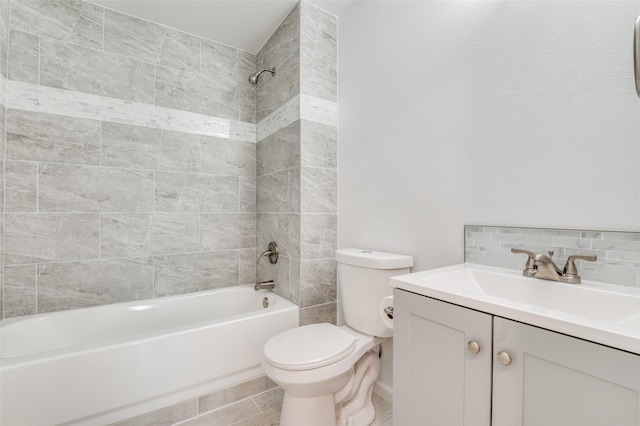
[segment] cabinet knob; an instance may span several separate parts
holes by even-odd
[[[511,364],[512,363],[512,359],[510,355],[506,352],[502,351],[497,353],[497,360],[503,365],[507,366]]]
[[[472,340],[467,343],[467,348],[470,353],[474,354],[478,354],[480,351],[480,346],[478,342]]]

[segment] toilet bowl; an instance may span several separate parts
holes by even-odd
[[[322,323],[300,327],[276,335],[265,344],[262,364],[265,374],[269,377],[285,391],[281,415],[281,425],[333,426],[339,423],[336,418],[336,404],[340,412],[341,403],[352,402],[350,407],[354,407],[353,400],[357,390],[363,383],[355,383],[355,378],[358,374],[356,365],[366,352],[375,353],[375,362],[367,364],[370,391],[379,373],[378,346],[386,338],[378,338],[361,333],[347,326],[338,327],[327,323]],[[370,394],[369,401],[362,401],[362,406],[370,402]],[[368,411],[374,416],[373,407]]]
[[[414,258],[408,256],[358,249],[343,249],[336,251],[338,294],[346,324],[340,327],[327,323],[307,325],[278,334],[265,343],[262,365],[265,373],[284,390],[283,403],[280,422],[280,426],[368,426],[373,422],[375,415],[371,395],[380,370],[379,349],[382,342],[392,336],[392,330],[382,319],[380,301],[393,293],[388,281],[391,276],[409,273]]]

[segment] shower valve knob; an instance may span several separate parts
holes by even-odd
[[[271,264],[276,264],[278,260],[279,256],[279,250],[278,246],[276,242],[273,241],[269,243],[267,250],[261,253],[257,260],[256,264],[257,263],[259,262],[261,258],[266,256]]]

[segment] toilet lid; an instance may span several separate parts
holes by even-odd
[[[292,329],[279,334],[270,339],[265,345],[264,350],[265,359],[273,366],[288,370],[308,370],[325,366],[345,358],[355,350],[355,337],[340,328],[328,323],[323,323],[304,326]]]

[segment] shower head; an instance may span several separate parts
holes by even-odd
[[[263,69],[254,74],[251,75],[248,79],[249,83],[253,85],[257,85],[259,77],[263,72],[269,72],[273,75],[275,75],[275,67],[271,68],[273,69]]]

